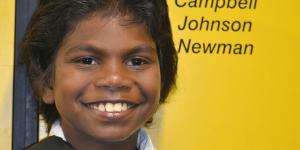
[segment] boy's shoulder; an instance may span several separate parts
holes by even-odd
[[[48,137],[37,143],[30,146],[24,149],[27,150],[74,150],[71,145],[66,142],[62,139],[56,136],[52,136]]]

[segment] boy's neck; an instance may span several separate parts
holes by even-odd
[[[64,135],[66,136],[66,140],[77,150],[116,150],[135,150],[137,149],[136,145],[137,145],[138,132],[136,132],[128,138],[126,140],[118,142],[102,142],[91,140],[87,140],[86,138],[82,139],[76,138],[69,138],[68,135]]]

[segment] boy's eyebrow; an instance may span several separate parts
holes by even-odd
[[[91,53],[96,54],[104,55],[103,51],[101,50],[102,49],[91,45],[78,45],[76,46],[75,46],[69,49],[65,54],[65,55],[69,55],[67,54],[77,51],[86,51]]]
[[[150,46],[146,45],[141,45],[143,46],[138,46],[131,48],[130,49],[128,55],[134,54],[142,52],[156,52],[156,48],[153,47],[149,45]]]
[[[105,55],[105,51],[101,48],[95,46],[89,45],[78,45],[73,47],[68,50],[67,51],[65,54],[66,55],[75,51],[86,51],[94,54]],[[156,48],[152,47],[154,46],[148,45],[140,45],[142,46],[137,46],[129,49],[129,52],[125,55],[130,55],[142,52],[156,52]]]

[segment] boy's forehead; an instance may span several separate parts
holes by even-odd
[[[124,18],[121,17],[123,16],[107,17],[94,16],[83,20],[78,23],[73,31],[65,39],[63,43],[61,48],[68,49],[74,46],[74,45],[78,46],[78,44],[86,44],[92,43],[96,44],[101,47],[105,48],[116,47],[120,44],[120,48],[122,42],[131,48],[136,47],[137,44],[140,47],[149,47],[152,49],[156,49],[156,45],[152,38],[148,33],[143,24],[138,24],[132,23],[128,24],[124,24]],[[130,47],[131,43],[132,47]]]
[[[99,27],[100,29],[106,26],[106,25],[113,26],[121,26],[125,28],[130,28],[139,26],[149,37],[152,37],[145,22],[140,22],[142,21],[137,20],[130,15],[117,15],[111,16],[95,15],[91,15],[93,16],[89,16],[82,19],[77,22],[74,27],[68,35],[73,34],[71,33],[83,26],[90,26]],[[80,29],[84,29],[86,28],[82,28]]]
[[[97,16],[92,16],[94,17],[89,17],[83,20],[79,21],[74,30],[72,31],[80,31],[85,30],[90,31],[94,29],[95,28],[97,28],[97,31],[101,30],[104,32],[105,32],[109,29],[122,29],[120,28],[127,29],[137,29],[142,32],[147,34],[150,37],[147,30],[146,31],[146,27],[144,23],[138,23],[134,21],[129,17],[131,16],[113,16],[109,17]]]
[[[117,14],[109,14],[109,15],[96,12],[92,14],[82,18],[83,19],[79,20],[77,24],[78,24],[85,21],[86,20],[92,20],[91,18],[100,20],[100,21],[104,23],[104,24],[110,22],[117,22],[119,25],[124,26],[132,26],[136,25],[143,26],[146,30],[146,25],[144,19],[142,19],[138,18],[133,15],[129,14],[130,13],[124,14],[119,13]]]
[[[142,32],[146,33],[149,38],[153,41],[154,41],[145,23],[136,21],[135,20],[132,16],[133,15],[117,15],[107,16],[101,15],[97,14],[99,15],[91,15],[84,17],[76,22],[71,26],[70,27],[69,32],[66,34],[62,43],[62,45],[73,35],[75,31],[78,32],[79,30],[84,33],[90,31],[92,28],[89,27],[96,27],[101,30],[103,28],[106,26],[116,26],[114,27],[120,26],[126,28],[133,28],[138,26],[141,30]]]

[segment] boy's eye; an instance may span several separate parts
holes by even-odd
[[[82,57],[75,60],[76,63],[79,63],[87,65],[94,65],[98,63],[91,57]]]
[[[137,66],[144,65],[150,63],[146,60],[141,58],[132,58],[127,61],[127,65],[132,66]]]

